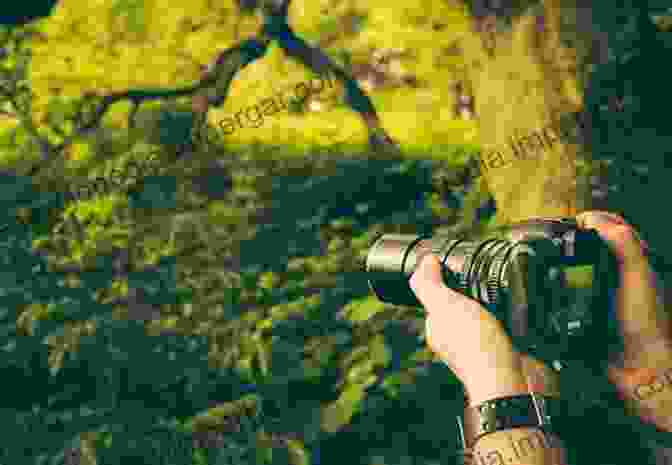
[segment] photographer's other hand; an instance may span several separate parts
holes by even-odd
[[[619,286],[616,297],[616,313],[623,342],[624,353],[614,355],[609,364],[608,375],[610,380],[626,398],[640,399],[636,401],[641,404],[636,409],[642,417],[646,417],[661,427],[670,422],[664,418],[671,416],[670,408],[663,409],[657,408],[654,402],[643,401],[637,392],[653,391],[645,388],[655,382],[664,370],[672,367],[672,332],[669,319],[664,310],[662,294],[657,283],[657,278],[646,257],[645,250],[649,246],[638,238],[637,232],[618,215],[601,211],[588,211],[577,215],[577,221],[580,227],[587,229],[595,229],[605,242],[609,244],[619,263]]]
[[[531,391],[544,392],[537,387],[553,384],[548,379],[552,371],[540,362],[516,351],[503,325],[482,304],[447,287],[442,280],[440,264],[435,256],[428,254],[422,260],[409,281],[411,288],[426,310],[426,337],[428,345],[455,374],[463,384],[471,406],[498,397],[523,394]]]
[[[645,250],[649,246],[638,238],[637,232],[618,215],[600,211],[588,211],[576,216],[580,227],[587,229],[595,229],[603,240],[610,246],[619,263],[619,286],[616,297],[616,312],[625,346],[625,352],[619,356],[616,362],[626,368],[653,368],[659,363],[668,360],[672,363],[672,333],[669,320],[664,311],[662,296],[657,284],[657,278],[646,257]]]

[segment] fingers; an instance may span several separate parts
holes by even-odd
[[[431,312],[438,306],[445,307],[456,303],[467,298],[446,286],[443,281],[441,266],[437,257],[428,252],[420,261],[409,282],[411,288],[425,308],[427,312]]]
[[[659,341],[671,341],[672,337],[665,313],[661,294],[658,290],[656,275],[650,267],[644,251],[649,246],[638,237],[637,232],[618,215],[600,211],[590,211],[577,215],[577,223],[582,227],[595,229],[610,246],[620,263],[620,283],[616,294],[615,313],[623,341],[625,352],[617,355],[616,361],[625,360],[634,360],[651,359],[653,351],[651,347]]]
[[[427,307],[432,299],[431,296],[436,295],[436,293],[442,291],[445,286],[442,280],[441,271],[441,266],[437,258],[433,255],[429,253],[420,258],[419,264],[416,268],[409,282],[411,288],[423,305]]]
[[[435,256],[428,254],[419,259],[419,263],[410,280],[410,286],[426,310],[425,335],[427,344],[431,351],[451,369],[464,385],[470,397],[492,398],[488,392],[502,390],[507,393],[511,384],[515,384],[517,390],[524,389],[524,382],[518,356],[503,325],[477,301],[449,288],[443,281],[441,265]]]
[[[614,213],[594,210],[592,211],[585,211],[576,216],[576,220],[580,227],[587,229],[598,229],[606,225],[614,224],[627,225],[624,219],[619,215]]]
[[[443,283],[441,275],[441,266],[437,257],[429,252],[420,258],[420,262],[411,279],[412,288],[415,281],[415,287],[420,286],[420,288],[425,288],[428,284],[437,285],[442,285]]]
[[[618,259],[623,263],[640,263],[643,257],[643,252],[649,248],[647,242],[641,239],[635,229],[630,225],[618,214],[602,211],[586,211],[576,216],[577,224],[584,229],[595,229],[602,238],[609,243],[616,254]]]

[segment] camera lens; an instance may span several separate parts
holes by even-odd
[[[437,256],[442,266],[444,284],[452,289],[485,303],[497,304],[499,300],[499,293],[503,285],[504,263],[510,243],[506,240],[494,239],[477,242],[466,241],[460,238],[441,236],[431,238],[411,235],[386,234],[379,237],[374,243],[367,257],[366,270],[369,280],[369,286],[380,301],[400,305],[421,306],[409,285],[409,280],[423,256],[429,252]]]
[[[397,305],[421,306],[419,302],[410,288],[408,281],[413,270],[407,276],[405,272],[405,264],[407,255],[423,238],[423,236],[391,234],[386,234],[379,237],[374,243],[367,256],[366,269],[370,288],[380,301]]]

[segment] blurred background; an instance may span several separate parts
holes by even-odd
[[[174,88],[198,81],[219,53],[258,33],[262,20],[254,2],[221,0],[61,0],[44,19],[17,14],[2,21],[30,24],[3,27],[0,151],[4,221],[12,227],[3,233],[2,312],[4,337],[2,419],[13,426],[0,440],[7,463],[167,463],[153,455],[183,454],[174,463],[430,465],[459,463],[455,416],[462,413],[463,391],[455,376],[425,348],[422,309],[381,304],[369,291],[362,265],[372,241],[380,233],[482,234],[495,225],[495,204],[480,170],[476,109],[461,40],[471,32],[467,6],[449,0],[409,0],[394,6],[378,0],[293,1],[289,13],[290,25],[299,36],[322,50],[354,77],[371,98],[386,130],[400,144],[402,158],[371,157],[362,119],[343,103],[342,84],[288,103],[287,109],[224,135],[218,122],[317,76],[272,44],[267,55],[237,73],[223,106],[210,109],[201,142],[184,158],[179,152],[197,124],[190,98],[145,102],[138,111],[136,127],[129,127],[129,102],[113,104],[98,128],[70,140],[59,157],[30,179],[23,174],[40,159],[41,143],[56,145],[66,140],[87,93],[107,94],[134,88]],[[588,166],[595,198],[618,189],[618,184],[598,170],[609,163]],[[74,201],[63,194],[98,180],[96,195]],[[131,161],[158,167],[151,174],[127,167]]]

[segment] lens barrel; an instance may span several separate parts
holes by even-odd
[[[368,254],[366,264],[366,270],[370,288],[380,301],[397,305],[422,306],[408,284],[410,279],[423,256],[430,252],[441,260],[444,281],[449,287],[463,292],[467,286],[466,280],[459,278],[464,274],[459,272],[465,267],[465,260],[471,257],[470,253],[472,243],[466,242],[459,238],[442,236],[433,237],[412,235],[384,234],[375,241]],[[450,272],[454,270],[456,274]]]
[[[441,263],[443,281],[450,288],[486,304],[498,304],[504,271],[505,260],[512,245],[509,241],[497,239],[473,242],[458,238],[446,236],[438,236],[432,237],[412,235],[384,234],[377,239],[372,246],[367,257],[366,270],[370,288],[381,302],[398,305],[421,306],[409,284],[410,278],[424,255],[429,252],[435,255]]]
[[[410,267],[407,259],[410,253],[426,237],[413,235],[385,234],[376,239],[367,256],[366,271],[368,278],[369,286],[379,300],[383,302],[398,305],[421,306],[410,287],[408,281],[415,267]]]

